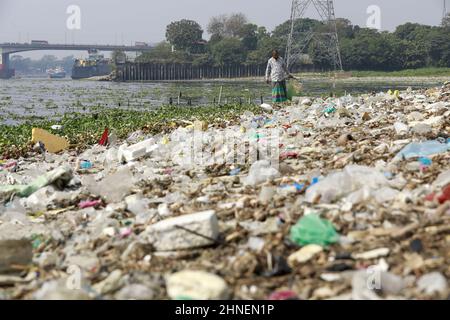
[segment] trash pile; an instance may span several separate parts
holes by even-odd
[[[64,139],[37,129],[32,133],[36,148],[24,159],[0,159],[0,299],[269,299],[276,300],[299,299],[446,299],[450,296],[450,86],[449,82],[441,88],[325,99],[296,97],[291,106],[280,108],[265,105],[262,116],[244,112],[239,122],[219,122],[211,124],[196,120],[167,134],[150,136],[137,131],[121,142],[106,130],[100,143],[81,153],[71,150]],[[250,152],[253,145],[263,146],[267,152]],[[232,144],[225,142],[230,136],[234,139]]]

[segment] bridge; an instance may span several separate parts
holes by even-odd
[[[135,46],[113,45],[85,44],[59,44],[37,43],[0,43],[0,78],[11,78],[14,74],[14,70],[10,69],[9,56],[14,53],[23,52],[43,50],[53,50],[76,51],[89,51],[91,50],[106,51],[141,52],[149,51],[153,48],[150,46]]]

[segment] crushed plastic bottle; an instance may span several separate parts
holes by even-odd
[[[384,174],[373,168],[355,165],[348,165],[344,170],[332,173],[325,178],[313,184],[306,192],[306,201],[313,203],[318,200],[322,203],[331,203],[346,195],[363,187],[365,187],[369,190],[376,190],[387,185],[388,181],[384,175]]]
[[[404,148],[396,155],[396,159],[406,159],[422,157],[426,157],[446,152],[446,151],[450,150],[450,142],[445,143],[435,140],[431,140],[433,141],[428,141],[416,143],[409,144]]]
[[[278,170],[272,167],[270,161],[266,160],[261,160],[256,162],[252,165],[250,169],[249,174],[244,180],[244,184],[248,185],[252,185],[254,186],[258,184],[279,176]]]

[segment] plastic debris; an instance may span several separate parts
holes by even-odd
[[[53,153],[57,153],[66,149],[69,147],[69,143],[66,139],[52,134],[45,130],[37,128],[32,128],[32,142],[36,143],[41,142],[44,146],[46,151]]]
[[[212,211],[207,211],[164,220],[158,223],[154,224],[147,228],[146,233],[148,236],[148,240],[158,251],[170,251],[207,246],[212,244],[216,241],[219,234],[219,230],[217,218],[215,212],[211,210]]]
[[[194,122],[193,124],[194,130],[199,131],[206,131],[208,128],[208,123],[204,121],[197,121],[199,120],[195,121]]]
[[[20,185],[0,186],[0,200],[10,195],[14,194],[20,197],[27,197],[33,194],[33,193],[46,186],[53,184],[61,189],[71,181],[72,177],[72,170],[69,166],[64,166],[48,172],[44,175],[39,177],[29,184],[27,185]]]
[[[313,258],[318,254],[323,251],[323,250],[322,246],[313,244],[304,247],[298,251],[290,255],[288,259],[288,263],[293,267],[297,264],[302,264],[307,262]]]
[[[227,299],[229,295],[229,290],[225,281],[216,275],[201,271],[195,271],[185,270],[168,276],[166,281],[167,285],[168,296],[174,300],[219,300]]]
[[[448,290],[448,286],[446,278],[442,274],[438,272],[434,272],[423,275],[417,282],[418,289],[424,291],[427,295],[440,294],[445,295]]]
[[[132,146],[119,149],[119,153],[118,157],[120,161],[128,162],[135,161],[141,158],[148,156],[152,152],[156,150],[159,146],[155,143],[154,139],[150,139],[143,141]]]
[[[102,201],[100,200],[94,200],[90,201],[83,201],[79,203],[79,208],[82,209],[93,207],[96,207],[102,205]]]
[[[328,220],[322,219],[316,214],[310,214],[305,216],[298,221],[296,225],[291,228],[290,235],[291,240],[300,245],[304,245],[315,244],[322,246],[327,246],[331,244],[335,243],[339,240],[339,236],[333,226]]]
[[[423,157],[427,157],[438,154],[446,152],[450,149],[450,143],[443,143],[439,141],[425,141],[427,142],[416,143],[412,143],[408,145],[397,154],[396,158],[401,159],[406,159]]]
[[[273,111],[273,110],[272,106],[266,103],[262,103],[264,104],[261,104],[261,108],[267,111]]]
[[[109,143],[108,142],[109,129],[107,128],[106,127],[102,135],[100,140],[99,141],[99,145],[104,146],[105,146]]]
[[[354,254],[353,257],[355,259],[367,260],[374,259],[387,256],[389,254],[390,250],[389,248],[379,248],[381,249],[377,249],[361,253]]]
[[[26,241],[24,246],[13,247],[15,261],[8,260],[11,255],[0,253],[0,298],[49,299],[232,299],[236,300],[287,299],[448,299],[448,218],[450,214],[449,128],[450,84],[444,87],[399,92],[396,96],[383,93],[335,98],[295,97],[291,105],[264,110],[263,106],[228,119],[215,119],[209,124],[184,120],[169,120],[160,133],[150,130],[136,131],[123,140],[108,130],[108,143],[63,150],[57,154],[48,153],[42,140],[30,145],[23,158],[9,154],[0,159],[0,249],[2,241]],[[77,272],[81,273],[79,290],[69,290],[66,279]],[[181,278],[169,281],[180,270]],[[238,159],[235,152],[243,150]]]
[[[84,161],[81,161],[80,165],[80,169],[82,169],[87,170],[92,168],[93,166],[93,165],[90,161],[86,160],[82,160]]]
[[[276,301],[293,300],[298,300],[298,297],[296,293],[292,291],[276,291],[278,292],[273,292],[268,298],[268,300]]]
[[[252,185],[254,186],[259,184],[268,180],[279,176],[279,172],[276,168],[272,167],[270,161],[266,160],[261,160],[254,163],[251,167],[248,176],[244,179],[244,183],[248,185]]]

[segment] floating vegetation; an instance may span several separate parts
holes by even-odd
[[[28,121],[17,126],[0,125],[0,156],[23,155],[30,148],[31,132],[33,127],[39,127],[67,138],[74,147],[83,148],[98,141],[103,131],[107,127],[114,131],[119,138],[125,138],[132,132],[140,130],[154,134],[169,131],[180,124],[184,124],[188,121],[201,120],[211,123],[238,120],[240,115],[247,111],[257,114],[261,112],[261,108],[253,104],[230,104],[221,106],[215,105],[191,107],[165,106],[153,111],[146,111],[96,108],[92,109],[90,114],[74,113],[63,115],[58,121],[46,120],[37,116],[29,117]],[[63,131],[52,131],[51,126],[56,124],[62,125]]]

